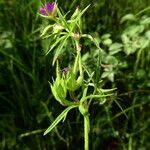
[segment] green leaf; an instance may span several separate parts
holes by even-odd
[[[148,47],[149,46],[149,42],[150,42],[147,38],[143,37],[140,37],[138,41],[138,46],[137,44],[138,47],[143,49]]]
[[[109,50],[109,54],[112,55],[113,55],[121,51],[123,46],[122,44],[118,43],[114,43],[110,45]]]
[[[135,52],[136,52],[137,48],[133,47],[132,45],[126,44],[124,46],[124,50],[127,55],[129,55]]]
[[[49,26],[45,27],[40,36],[43,37],[41,36],[45,35],[48,30],[54,26],[52,25],[47,25]]]
[[[122,48],[122,44],[118,43],[113,43],[109,48],[110,51],[115,51],[117,49],[121,49]]]
[[[140,20],[140,24],[145,25],[146,25],[150,24],[150,17],[146,17],[146,16]]]
[[[121,106],[118,101],[114,100],[114,101],[118,106],[121,110],[122,112],[126,117],[128,120],[128,116],[127,115]]]
[[[112,72],[108,75],[108,79],[112,82],[114,82],[114,72]]]
[[[145,36],[150,42],[150,30],[149,30],[145,32]]]
[[[67,82],[66,80],[67,85],[67,89],[71,91],[77,90],[76,89],[76,82],[77,82],[74,74],[72,72],[68,77]]]
[[[87,112],[84,107],[83,105],[83,101],[84,102],[89,99],[97,100],[101,102],[102,103],[104,103],[104,98],[112,96],[114,96],[114,94],[113,93],[107,94],[103,94],[99,93],[98,95],[89,95],[81,98],[83,99],[80,100],[80,104],[79,109],[81,113],[82,111],[82,114],[85,114]]]
[[[56,47],[58,44],[59,43],[65,39],[67,37],[65,35],[61,37],[59,37],[55,40],[57,41],[53,43],[50,48],[46,53],[46,55],[50,52],[51,52],[52,49],[53,51],[54,47]]]
[[[97,89],[103,93],[106,93],[115,91],[117,88],[114,88],[110,89]]]
[[[83,54],[82,58],[82,62],[87,62],[90,56],[89,52],[86,52],[88,53]]]
[[[59,81],[61,78],[60,69],[59,62],[57,60],[56,69],[56,76]]]
[[[55,62],[61,52],[62,49],[66,43],[66,42],[70,35],[69,34],[65,36],[62,40],[62,42],[61,42],[56,50],[53,60],[53,66]]]
[[[112,40],[108,38],[109,39],[105,39],[103,42],[104,45],[109,46],[111,43],[112,45]]]
[[[64,28],[68,31],[70,30],[67,22],[65,18],[66,15],[63,16],[59,9],[57,9],[58,15],[60,19],[61,23],[59,24],[62,24]]]
[[[62,104],[61,100],[56,91],[55,86],[54,86],[51,84],[50,83],[51,90],[56,100]]]
[[[136,21],[136,18],[134,14],[129,14],[125,15],[123,18],[122,16],[121,23],[122,23],[129,20],[130,21]]]
[[[105,63],[108,64],[115,66],[119,65],[118,64],[118,59],[117,61],[116,57],[109,55],[105,58]],[[112,66],[108,66],[110,67],[109,69],[109,71],[111,67],[112,69]]]
[[[99,104],[102,105],[106,102],[107,99],[105,98],[101,98]]]
[[[105,39],[109,39],[111,36],[112,35],[108,33],[101,36],[103,37],[100,37],[104,40]]]
[[[86,109],[81,101],[79,102],[81,102],[78,108],[79,108],[79,112],[84,116],[88,115],[88,111],[87,108]]]
[[[74,31],[73,30],[77,24],[80,20],[81,16],[83,15],[90,5],[89,5],[83,10],[82,11],[82,12],[78,14],[78,16],[73,20],[72,21],[70,27],[71,25],[71,27],[70,31]]]
[[[146,78],[146,71],[143,69],[138,69],[140,70],[137,70],[136,75],[137,79],[141,80],[139,79],[141,79],[145,80],[143,79]]]
[[[130,41],[129,37],[125,34],[122,34],[121,37],[123,44],[126,44],[130,42]]]
[[[64,117],[66,117],[67,113],[72,109],[76,107],[78,107],[78,105],[74,105],[67,107],[55,120],[48,128],[44,133],[44,135],[48,134],[61,120],[63,120]]]
[[[75,11],[71,17],[71,20],[74,19],[79,15],[80,11],[79,7],[77,7]]]
[[[80,52],[78,52],[76,57],[75,60],[73,68],[73,74],[76,75],[79,68],[79,62]]]
[[[109,73],[110,72],[103,72],[101,76],[101,78],[105,78],[108,77]]]
[[[125,34],[131,37],[137,36],[138,35],[143,32],[145,28],[144,25],[131,25],[133,26],[129,26],[124,32]]]

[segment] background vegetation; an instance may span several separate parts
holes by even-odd
[[[78,5],[82,9],[91,4],[89,8],[83,16],[83,32],[93,35],[97,40],[104,51],[102,58],[101,73],[101,77],[104,81],[102,87],[107,88],[117,87],[117,93],[115,99],[107,99],[104,105],[93,103],[90,109],[91,116],[90,149],[97,150],[107,150],[111,149],[126,150],[146,150],[150,148],[150,127],[149,129],[150,121],[150,72],[149,68],[150,62],[150,0],[101,0],[95,1],[85,0],[59,1],[57,2],[64,12],[68,11],[73,12]],[[83,123],[80,115],[75,111],[70,112],[66,122],[58,125],[56,129],[48,135],[43,137],[43,132],[64,108],[55,101],[53,99],[48,82],[52,80],[52,76],[56,76],[52,66],[52,61],[53,53],[45,56],[44,51],[50,47],[48,41],[43,40],[39,37],[43,22],[38,14],[38,10],[41,5],[41,0],[0,0],[0,149],[5,150],[35,150],[47,150],[51,149],[55,150],[68,149],[83,149]],[[83,41],[83,62],[87,65],[89,69],[94,67],[97,60],[97,49],[92,45],[90,45],[90,41]],[[63,67],[67,66],[68,61],[71,61],[73,57],[69,50],[59,59],[65,58],[65,54],[69,58],[63,60]],[[66,49],[71,49],[71,45],[67,45]]]

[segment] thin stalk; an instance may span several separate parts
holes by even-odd
[[[105,95],[91,95],[84,97],[86,96],[82,97],[81,101],[82,103],[88,99],[95,98],[103,98],[115,95],[113,94],[109,94]]]
[[[84,148],[85,150],[89,150],[89,116],[87,115],[85,116],[84,117]]]
[[[150,6],[148,7],[147,7],[136,14],[136,16],[138,16],[142,14],[144,12],[150,10]]]
[[[128,146],[128,150],[132,150],[132,146],[133,140],[131,135],[129,138]]]

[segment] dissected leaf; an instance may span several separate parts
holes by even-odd
[[[41,36],[45,35],[48,30],[54,26],[52,25],[47,25],[49,26],[45,27],[40,36],[43,37]]]
[[[55,120],[48,128],[44,133],[44,135],[48,134],[61,120],[63,120],[64,117],[66,117],[67,113],[72,109],[76,107],[78,107],[78,105],[74,105],[67,107]]]

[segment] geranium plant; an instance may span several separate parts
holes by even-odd
[[[50,47],[46,54],[50,53],[53,50],[55,50],[53,61],[53,66],[56,65],[56,77],[50,85],[52,93],[55,99],[62,105],[66,108],[55,120],[48,128],[44,133],[44,135],[48,134],[60,121],[64,121],[69,111],[75,108],[77,108],[82,115],[84,120],[84,130],[85,150],[89,150],[89,142],[90,122],[89,115],[90,117],[89,107],[92,100],[98,101],[102,104],[105,102],[107,97],[113,96],[112,92],[116,89],[102,89],[101,87],[100,74],[93,71],[94,72],[89,72],[86,66],[82,62],[82,54],[81,56],[82,47],[81,38],[90,39],[95,45],[99,50],[99,55],[97,59],[97,71],[99,70],[100,62],[101,49],[98,43],[95,38],[90,35],[82,33],[82,29],[81,24],[82,20],[81,18],[84,13],[88,8],[88,6],[82,11],[77,7],[75,11],[71,16],[70,19],[66,19],[66,15],[63,15],[59,8],[57,2],[48,3],[43,6],[39,11],[41,16],[45,19],[53,19],[52,23],[45,26],[41,34],[41,37],[45,38],[49,37],[53,37],[53,41],[54,42],[50,43]],[[65,70],[61,70],[61,65],[59,62],[58,56],[61,54],[62,50],[66,44],[71,39],[74,52],[75,56],[73,65],[68,66]],[[88,92],[89,86],[93,91]],[[75,92],[81,89],[79,94]],[[68,98],[67,93],[71,96]]]

